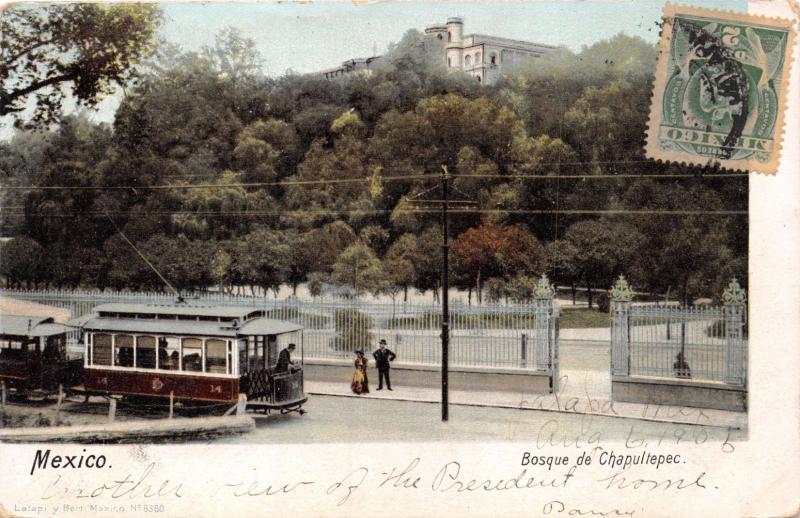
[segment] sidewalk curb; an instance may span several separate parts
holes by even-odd
[[[497,403],[455,402],[451,400],[449,404],[455,406],[486,408],[498,408],[530,411],[549,412],[561,414],[584,415],[659,423],[665,423],[686,426],[700,426],[736,430],[747,430],[747,414],[742,414],[745,421],[744,427],[738,424],[734,426],[712,422],[706,423],[696,423],[630,415],[611,414],[598,412],[590,412],[549,408],[535,408],[504,403]],[[427,399],[398,396],[386,397],[376,397],[320,391],[310,391],[306,394],[320,396],[354,398],[424,403],[436,404],[441,402],[437,399]]]

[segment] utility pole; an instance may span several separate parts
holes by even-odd
[[[442,165],[442,200],[441,217],[443,234],[442,253],[442,326],[441,334],[442,348],[442,368],[441,377],[442,399],[441,418],[443,422],[448,421],[449,417],[448,385],[449,351],[449,255],[448,228],[448,212],[449,208],[448,197],[448,184],[449,178],[447,166]]]
[[[442,269],[441,273],[442,301],[442,318],[441,330],[442,352],[441,377],[441,420],[444,422],[449,420],[449,384],[448,380],[450,329],[449,300],[449,289],[450,285],[449,276],[449,212],[451,204],[464,208],[474,206],[475,202],[464,199],[450,200],[449,195],[449,183],[451,179],[446,165],[442,165],[441,184],[441,199],[420,199],[421,196],[435,189],[435,185],[411,198],[406,198],[410,203],[412,202],[425,212],[432,211],[430,204],[439,204],[441,209],[442,243]],[[460,192],[458,188],[453,186],[454,190]]]

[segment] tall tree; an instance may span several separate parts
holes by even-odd
[[[363,292],[378,292],[386,288],[386,281],[381,262],[367,245],[361,242],[355,242],[341,252],[334,263],[331,279],[335,284],[352,289],[352,293],[357,296]]]
[[[24,282],[28,288],[39,280],[43,258],[43,249],[40,244],[32,239],[24,237],[17,237],[0,246],[0,272],[5,276],[7,285],[18,287]]]
[[[521,273],[535,273],[540,269],[543,256],[543,247],[532,233],[522,225],[504,226],[485,221],[481,226],[470,229],[458,236],[453,245],[453,253],[459,265],[474,277],[479,304],[482,300],[482,279],[500,276],[510,278]]]
[[[594,290],[598,288],[602,290],[608,289],[618,275],[623,274],[643,245],[643,236],[631,225],[624,222],[603,219],[581,221],[570,226],[565,235],[565,240],[578,251],[574,257],[574,263],[577,273],[584,282],[588,290],[588,306],[592,307]]]
[[[78,103],[88,106],[96,105],[105,95],[113,93],[116,85],[124,85],[137,74],[137,65],[155,50],[154,37],[161,18],[160,8],[154,4],[105,4],[75,3],[5,8],[0,17],[0,93],[0,116],[16,114],[18,123],[25,119],[18,116],[26,110],[29,100],[35,106],[30,122],[36,126],[57,121],[64,99],[71,95]]]
[[[418,244],[417,237],[411,233],[401,235],[391,246],[384,257],[384,262],[385,268],[389,271],[394,285],[399,287],[403,290],[404,296],[404,301],[408,301],[408,287],[413,286],[418,276],[417,269],[417,256]]]

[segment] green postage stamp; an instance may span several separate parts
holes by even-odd
[[[777,172],[783,136],[783,119],[785,110],[794,34],[792,22],[788,20],[667,4],[664,13],[665,24],[661,38],[648,130],[646,153],[649,158],[702,165],[719,165],[726,168],[772,174]]]

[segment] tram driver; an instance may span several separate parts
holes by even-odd
[[[296,346],[294,343],[290,343],[286,348],[280,351],[276,367],[276,373],[292,372],[297,370],[295,363],[291,359],[291,353],[295,350]]]

